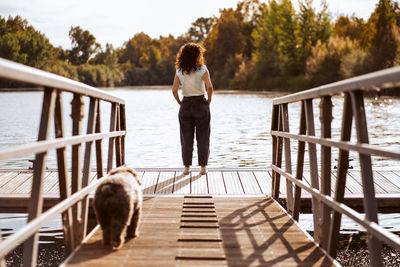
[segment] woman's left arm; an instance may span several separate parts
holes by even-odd
[[[175,75],[172,88],[172,92],[174,97],[179,105],[181,104],[181,102],[179,96],[178,91],[180,84],[180,82],[178,77],[175,73]]]
[[[207,69],[206,71],[203,75],[203,80],[204,80],[207,91],[208,103],[210,104],[212,100],[213,89],[213,85],[212,85],[210,77],[209,72]]]

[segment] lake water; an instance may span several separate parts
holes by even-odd
[[[270,125],[272,106],[272,98],[265,95],[249,94],[215,94],[211,106],[211,141],[209,167],[257,167],[268,168],[271,163],[271,146]],[[112,93],[126,100],[127,131],[126,144],[126,160],[129,167],[181,167],[178,113],[179,107],[169,90],[138,90],[116,89]],[[34,141],[37,137],[43,92],[1,92],[0,97],[0,149]],[[366,99],[366,111],[369,129],[370,143],[395,151],[400,151],[400,99]],[[24,224],[26,220],[26,215],[0,214],[0,224],[10,233]],[[340,135],[342,98],[333,98],[334,107],[333,111],[332,134],[334,139],[338,140]],[[34,155],[11,160],[0,161],[0,169],[27,168],[31,166],[30,160]],[[299,104],[289,104],[290,132],[298,133],[299,113]],[[70,103],[72,98],[71,94],[63,93],[66,135],[71,136]],[[400,169],[400,162],[374,157],[373,164],[376,168]],[[399,218],[398,214],[380,216],[381,223],[393,230],[397,230]],[[108,131],[111,105],[102,103],[101,107],[102,113],[102,132]],[[60,231],[58,218],[43,230],[53,234],[55,229]],[[302,215],[301,222],[306,229],[310,229],[313,219],[307,215]],[[319,135],[318,101],[315,101],[314,117],[317,130],[315,134]],[[48,168],[56,168],[55,152],[49,152]],[[358,154],[350,153],[353,168],[358,169]],[[357,229],[353,222],[345,219],[346,228]],[[293,155],[292,160],[296,159],[297,143],[292,142]],[[197,163],[196,149],[195,147],[193,164]],[[333,158],[337,158],[337,150],[333,148]],[[82,130],[86,131],[86,122],[84,118]],[[107,147],[107,142],[103,142],[104,154]],[[86,110],[88,107],[88,100],[84,98]],[[355,129],[351,140],[355,140]]]
[[[209,167],[268,167],[271,163],[271,149],[272,139],[269,133],[272,107],[272,98],[264,95],[246,94],[215,94],[211,106],[211,139]],[[110,92],[126,100],[127,131],[126,144],[126,159],[128,166],[137,167],[182,167],[180,148],[178,114],[179,107],[173,98],[170,90],[130,90],[118,89]],[[43,92],[6,92],[0,94],[0,149],[14,145],[27,143],[36,140],[37,136]],[[369,131],[370,143],[379,145],[380,147],[394,151],[400,151],[400,99],[366,99],[366,109]],[[333,139],[339,140],[341,121],[342,98],[333,98],[334,107],[333,112],[332,133]],[[28,168],[31,164],[28,159],[34,159],[34,155],[26,157],[4,161],[0,161],[0,168]],[[294,133],[298,133],[299,113],[299,103],[289,105],[290,131]],[[64,107],[66,136],[71,136],[70,108],[71,94],[64,93]],[[393,169],[400,169],[400,162],[387,160],[383,158],[373,157],[374,167],[381,167]],[[101,107],[102,113],[102,131],[108,131],[109,123],[110,105],[103,103]],[[318,107],[319,101],[315,101],[314,113],[316,128],[316,135],[320,135],[319,128]],[[50,151],[48,159],[48,168],[56,168],[55,151]],[[354,160],[350,163],[354,168],[358,168],[358,156],[355,152],[349,155]],[[296,160],[297,142],[292,142],[292,160]],[[197,164],[197,152],[195,147],[193,165]],[[82,131],[86,131],[86,123],[85,118],[82,123]],[[337,149],[333,149],[333,158],[337,158]],[[103,141],[104,153],[106,153],[107,142]],[[86,110],[89,102],[84,98]],[[352,140],[356,140],[354,127]],[[308,156],[306,152],[306,161]]]

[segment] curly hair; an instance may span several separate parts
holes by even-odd
[[[179,67],[182,71],[182,73],[190,74],[190,73],[195,71],[199,68],[204,64],[204,59],[203,55],[205,51],[205,50],[201,45],[194,43],[185,43],[180,49],[176,57],[175,67],[178,69]]]

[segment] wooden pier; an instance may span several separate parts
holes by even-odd
[[[250,168],[210,169],[207,175],[199,176],[199,170],[194,169],[189,175],[183,176],[180,168],[140,168],[138,172],[142,185],[144,196],[171,195],[181,196],[186,195],[204,195],[271,196],[271,170]],[[30,197],[33,175],[31,170],[4,170],[0,171],[0,212],[26,212],[27,205]],[[374,171],[375,185],[380,212],[389,212],[400,211],[400,170],[380,170]],[[362,188],[359,170],[348,170],[348,181],[346,185],[345,203],[357,210],[362,207]],[[45,173],[44,183],[44,205],[46,209],[59,202],[59,195],[58,174],[56,170],[50,170]],[[302,193],[302,205],[303,211],[309,211],[311,204],[311,196],[306,192]],[[286,180],[282,180],[280,187],[280,197],[286,199]],[[303,179],[306,183],[311,184],[309,172],[305,171]],[[90,173],[90,184],[97,179],[96,171]],[[335,173],[332,172],[333,183],[335,180]]]
[[[313,243],[294,221],[286,215],[272,198],[258,197],[234,198],[230,197],[212,196],[197,197],[193,196],[159,197],[145,197],[144,202],[144,208],[139,237],[126,242],[120,250],[114,251],[102,245],[102,236],[101,229],[96,228],[79,249],[75,251],[63,266],[192,266],[334,266],[332,259]]]

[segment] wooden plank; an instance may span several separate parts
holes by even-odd
[[[396,184],[399,182],[395,180],[396,180],[400,180],[393,172],[389,171],[373,171],[374,179],[374,181],[376,185],[381,187],[385,192],[386,193],[393,193],[400,192],[400,186]]]
[[[207,175],[202,175],[199,173],[195,175],[194,176],[192,171],[191,173],[191,194],[208,194],[208,186]]]
[[[175,172],[161,172],[160,171],[155,193],[158,194],[172,194],[173,190],[174,183],[175,177]]]
[[[229,172],[223,171],[222,173],[224,182],[225,184],[227,194],[242,194],[244,193],[243,188],[239,179],[237,172]]]
[[[348,170],[347,174],[346,185],[346,189],[352,194],[362,194],[362,188],[360,174],[359,175],[360,170]]]
[[[224,179],[223,181],[222,171],[208,171],[207,178],[208,176],[209,192],[211,194],[226,194],[227,192],[225,188]]]
[[[355,194],[363,194],[362,178],[361,175],[360,170],[352,170],[348,172],[348,180],[350,184],[351,182],[352,188],[352,193]],[[375,191],[378,193],[386,193],[386,191],[380,187],[376,182],[375,185]]]
[[[157,183],[159,175],[160,172],[156,171],[158,172],[145,172],[142,179],[142,189],[144,194],[154,194],[156,190]]]
[[[45,174],[44,183],[43,193],[46,194],[52,193],[50,192],[53,190],[50,190],[58,184],[58,173],[56,172],[49,172]]]
[[[394,186],[391,191],[388,192],[393,193],[395,193],[400,192],[400,183],[399,185],[400,179],[400,175],[395,173],[398,173],[395,171],[391,171],[387,170],[389,171],[378,171],[379,174],[383,176],[391,182]]]
[[[239,171],[238,174],[240,180],[243,187],[244,193],[245,194],[262,194],[262,192],[255,177],[253,172],[249,171]]]
[[[190,194],[191,192],[191,175],[184,175],[180,172],[176,172],[180,174],[178,175],[176,175],[174,182],[174,194]]]
[[[272,180],[270,172],[260,171],[253,171],[254,176],[257,181],[261,191],[264,194],[270,194],[271,196],[271,188]]]
[[[0,189],[3,186],[18,175],[20,173],[16,171],[12,171],[10,172],[1,172],[0,175]]]
[[[32,180],[33,174],[32,172],[21,172],[16,176],[11,179],[8,179],[8,182],[1,187],[0,189],[0,193],[8,193],[16,191],[16,190],[24,184],[26,185],[24,186],[30,185],[27,183],[25,184],[28,180]],[[31,188],[26,188],[28,189],[21,188],[20,190],[26,192],[24,191],[30,192]],[[31,185],[31,181],[30,182]]]

